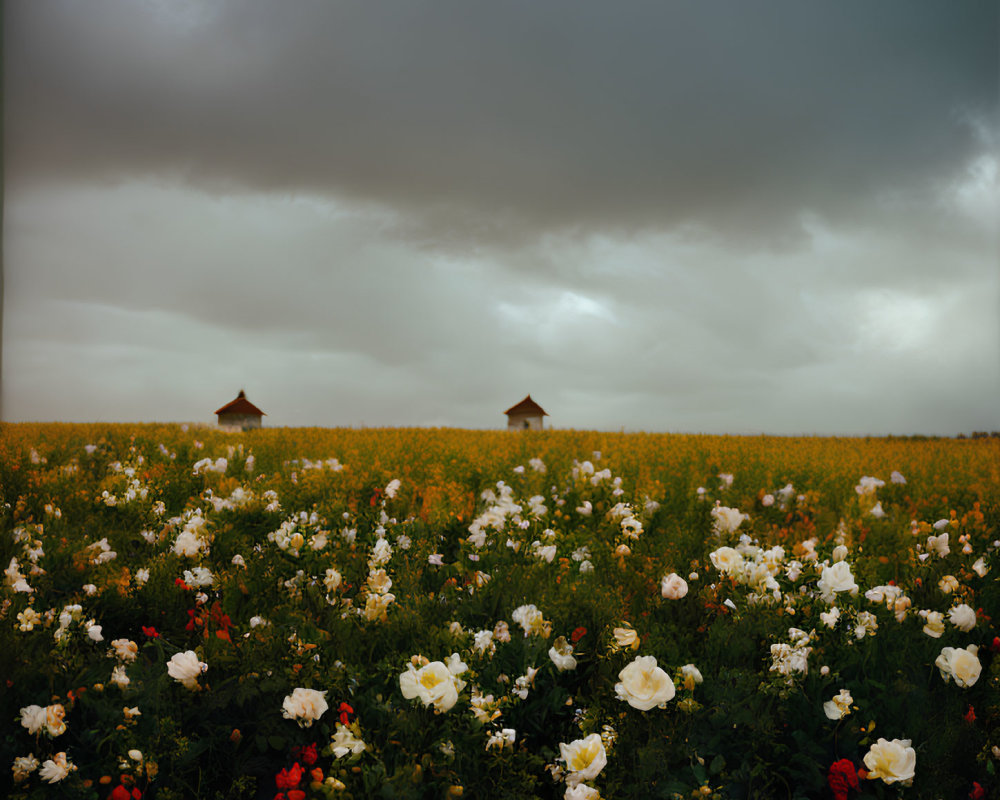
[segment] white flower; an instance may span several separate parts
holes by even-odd
[[[847,547],[842,544],[837,546],[836,546],[832,552],[831,558],[834,563],[838,563],[845,560],[849,552]]]
[[[598,775],[607,763],[606,751],[600,734],[593,733],[583,739],[575,740],[568,744],[560,743],[560,753],[568,771],[567,782],[571,786],[576,785],[585,780],[592,780]]]
[[[45,724],[46,720],[45,708],[35,705],[30,705],[20,709],[21,721],[22,726],[26,728],[29,733],[33,735],[38,733]]]
[[[198,566],[190,570],[185,570],[183,574],[183,579],[186,584],[193,587],[200,588],[211,587],[214,581],[214,577],[210,570],[202,566]]]
[[[890,475],[890,481],[894,484],[905,485],[906,481],[905,477],[898,471],[892,471]]]
[[[954,576],[949,574],[942,577],[939,582],[938,585],[940,591],[945,594],[949,594],[958,589],[959,585],[958,581]]]
[[[516,738],[516,730],[511,728],[504,728],[500,730],[492,733],[485,746],[485,750],[497,749],[501,750],[506,749],[512,749]]]
[[[56,754],[53,758],[45,761],[39,771],[39,777],[43,780],[49,783],[57,783],[67,777],[70,772],[76,769],[76,766],[69,762],[65,752],[61,752]]]
[[[986,576],[990,568],[985,564],[985,559],[981,556],[972,566],[973,571],[981,578]]]
[[[12,767],[14,783],[19,783],[27,780],[31,773],[38,769],[39,763],[32,753],[25,757],[15,757]]]
[[[736,509],[717,505],[712,509],[711,514],[714,519],[713,528],[716,533],[730,533],[736,531],[743,521],[750,518]]]
[[[853,698],[848,689],[841,689],[838,694],[830,700],[824,703],[823,707],[825,715],[831,720],[838,720],[846,716],[850,713],[850,707],[853,702]]]
[[[916,756],[915,751],[910,745],[910,740],[896,740],[889,741],[880,737],[877,742],[871,746],[869,751],[864,757],[863,761],[869,773],[868,779],[881,778],[887,785],[898,782],[908,786],[914,777]]]
[[[577,662],[573,655],[573,647],[562,635],[554,641],[553,647],[549,649],[548,654],[553,663],[559,671],[575,670]]]
[[[109,681],[120,689],[126,688],[131,682],[124,665],[118,664],[120,665],[115,666],[110,677]]]
[[[100,642],[104,640],[102,633],[102,626],[95,624],[95,620],[90,620],[85,623],[87,636],[94,642]]]
[[[710,559],[713,565],[719,572],[730,576],[738,574],[742,569],[744,561],[743,556],[732,547],[724,546],[710,553]]]
[[[149,580],[150,574],[149,570],[146,568],[141,568],[136,571],[135,576],[136,585],[142,586]]]
[[[282,711],[284,719],[295,719],[300,727],[310,727],[314,721],[319,719],[328,709],[328,705],[325,699],[326,691],[321,691],[301,687],[293,689],[292,695],[285,697],[282,706]]]
[[[178,653],[172,656],[167,665],[168,674],[190,690],[199,689],[198,676],[207,670],[208,666],[205,662],[201,662],[194,651],[189,651]]]
[[[879,501],[870,509],[869,514],[879,519],[884,518],[886,514],[881,505],[881,501]]]
[[[619,681],[614,688],[619,700],[625,700],[631,706],[642,711],[646,711],[658,706],[662,707],[675,696],[675,687],[667,673],[657,666],[656,658],[652,656],[637,656],[632,662],[619,672]]]
[[[683,687],[688,690],[693,690],[696,685],[703,683],[703,676],[694,664],[686,664],[680,668]]]
[[[593,507],[591,502],[584,500],[582,505],[576,508],[576,512],[584,516],[591,516],[593,511]]]
[[[457,701],[459,692],[465,685],[463,681],[458,680],[443,662],[435,660],[417,669],[412,664],[408,665],[407,671],[401,674],[399,680],[402,693],[406,699],[419,698],[426,706],[433,706],[436,713],[444,713],[451,709]]]
[[[929,536],[927,540],[927,547],[929,551],[937,553],[939,557],[943,558],[950,553],[949,538],[949,533],[945,532],[937,536]]]
[[[596,789],[583,783],[576,784],[567,786],[564,795],[564,800],[601,800],[600,792]]]
[[[953,677],[957,686],[963,688],[969,688],[977,682],[981,674],[982,666],[978,658],[978,646],[970,645],[964,649],[958,648],[944,647],[935,662],[943,679],[947,682]]]
[[[352,730],[348,727],[338,722],[336,725],[336,731],[332,737],[331,744],[334,755],[339,759],[349,754],[355,755],[365,751],[368,745],[363,741],[355,736]]]
[[[884,486],[885,482],[882,480],[875,477],[867,476],[863,476],[860,480],[859,484],[855,486],[855,490],[858,495],[864,495],[874,493],[876,489]]]
[[[661,578],[661,594],[663,598],[670,599],[681,599],[688,593],[688,586],[686,581],[682,577],[675,573],[671,573]]]
[[[968,605],[964,603],[951,608],[948,614],[950,623],[963,632],[969,632],[976,626],[976,612]]]
[[[942,612],[932,611],[921,611],[919,614],[925,618],[925,624],[922,629],[925,634],[933,638],[940,638],[944,632],[944,618]]]
[[[821,576],[817,586],[825,602],[832,602],[835,593],[846,592],[853,596],[858,594],[859,588],[855,582],[849,565],[845,560],[830,566],[823,565]]]
[[[325,574],[323,581],[325,587],[328,592],[334,592],[341,585],[342,577],[338,570],[331,568],[327,568]]]
[[[189,557],[196,557],[206,545],[192,530],[184,529],[178,535],[173,547],[173,551],[178,555]]]

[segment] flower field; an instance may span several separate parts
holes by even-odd
[[[987,798],[1000,793],[1000,440],[727,437],[549,431],[267,429],[240,434],[183,426],[17,424],[0,428],[0,560],[5,568],[0,610],[0,665],[4,674],[1,794],[14,798],[529,798]]]

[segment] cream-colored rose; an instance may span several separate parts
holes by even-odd
[[[67,756],[65,752],[61,752],[54,755],[52,759],[47,760],[43,763],[39,772],[39,777],[43,780],[49,783],[56,783],[66,778],[70,772],[77,769],[75,765],[68,761]]]
[[[712,509],[711,514],[714,519],[713,529],[718,533],[728,533],[736,531],[744,520],[748,519],[748,516],[744,514],[737,509],[721,506],[717,506]]]
[[[978,658],[978,646],[970,645],[966,649],[944,647],[935,662],[945,682],[952,678],[960,688],[969,688],[977,682],[981,674],[982,666]]]
[[[623,649],[625,648],[638,649],[640,642],[637,632],[632,627],[618,627],[612,630],[616,646]]]
[[[436,713],[444,713],[451,709],[457,701],[460,682],[463,687],[465,683],[458,681],[443,662],[435,660],[417,669],[411,663],[405,672],[400,675],[400,686],[403,696],[408,699],[418,698],[426,705],[433,706]]]
[[[959,583],[955,576],[949,574],[942,577],[939,581],[938,586],[940,591],[945,594],[949,594],[955,591],[959,588]]]
[[[30,705],[20,709],[21,721],[22,726],[25,727],[30,734],[34,735],[38,733],[46,723],[46,708],[36,705]]]
[[[837,607],[833,607],[827,612],[821,612],[819,616],[822,622],[829,628],[834,628],[839,620],[841,613]]]
[[[341,574],[335,568],[327,568],[324,579],[323,578],[324,585],[328,592],[336,591],[341,584],[342,580]]]
[[[194,651],[189,651],[178,653],[171,657],[167,665],[168,674],[187,688],[191,690],[199,689],[198,678],[201,673],[207,670],[208,665],[200,661]]]
[[[559,671],[564,671],[576,669],[577,662],[573,655],[573,647],[562,635],[554,641],[553,647],[549,649],[548,654],[550,659]]]
[[[332,737],[331,746],[335,757],[339,759],[349,754],[358,754],[367,750],[367,744],[362,740],[356,737],[352,729],[338,722],[336,726],[336,732]]]
[[[615,687],[616,694],[620,700],[624,700],[637,709],[646,711],[658,706],[663,706],[675,696],[675,686],[665,671],[658,667],[654,656],[638,656],[619,673],[619,682]]]
[[[956,628],[963,632],[969,632],[976,626],[976,612],[968,605],[964,603],[952,608],[948,613],[949,621]]]
[[[895,740],[889,741],[880,737],[877,742],[871,746],[869,752],[865,755],[863,760],[868,772],[868,779],[880,778],[887,784],[898,783],[909,785],[914,776],[916,756],[910,740]]]
[[[824,703],[823,708],[825,715],[832,720],[839,720],[850,713],[853,700],[849,690],[841,689],[838,694],[829,701]]]
[[[732,547],[724,546],[710,553],[710,559],[714,567],[720,572],[727,575],[734,575],[740,572],[743,566],[744,561],[743,556]]]
[[[592,780],[598,775],[607,763],[606,751],[600,734],[594,733],[582,739],[574,741],[568,744],[560,743],[560,752],[568,773],[566,780],[569,785],[574,786],[585,780]]]
[[[132,662],[136,659],[138,652],[138,645],[133,641],[126,639],[117,639],[110,642],[115,655],[120,661]]]
[[[672,573],[663,577],[661,581],[661,596],[667,599],[681,599],[688,593],[688,584],[683,578],[675,573]]]
[[[693,690],[697,684],[703,683],[703,677],[698,668],[693,664],[686,664],[680,668],[681,677],[683,688],[689,690]]]
[[[925,619],[925,624],[922,629],[925,634],[933,638],[940,638],[944,632],[944,617],[941,612],[933,611],[921,612]]]
[[[283,717],[287,719],[295,719],[301,727],[310,727],[313,722],[321,717],[328,709],[328,705],[325,699],[326,691],[321,691],[305,688],[295,688],[290,696],[285,697],[282,705]]]
[[[600,792],[594,788],[582,783],[566,787],[563,800],[601,800]]]
[[[831,602],[836,593],[847,592],[853,596],[858,594],[859,588],[855,581],[850,569],[850,565],[845,560],[830,566],[824,565],[817,586],[823,599],[827,602]]]

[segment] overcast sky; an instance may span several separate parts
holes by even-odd
[[[265,425],[504,427],[503,411],[530,393],[556,428],[728,433],[941,434],[1000,429],[1000,257],[998,253],[998,6],[995,0],[518,1],[6,0],[4,24],[4,289],[2,413],[7,421],[206,421],[241,389],[266,412]]]

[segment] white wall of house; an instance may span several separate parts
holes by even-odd
[[[544,429],[542,415],[516,415],[512,414],[508,416],[508,431],[514,431],[527,430],[540,431]]]

